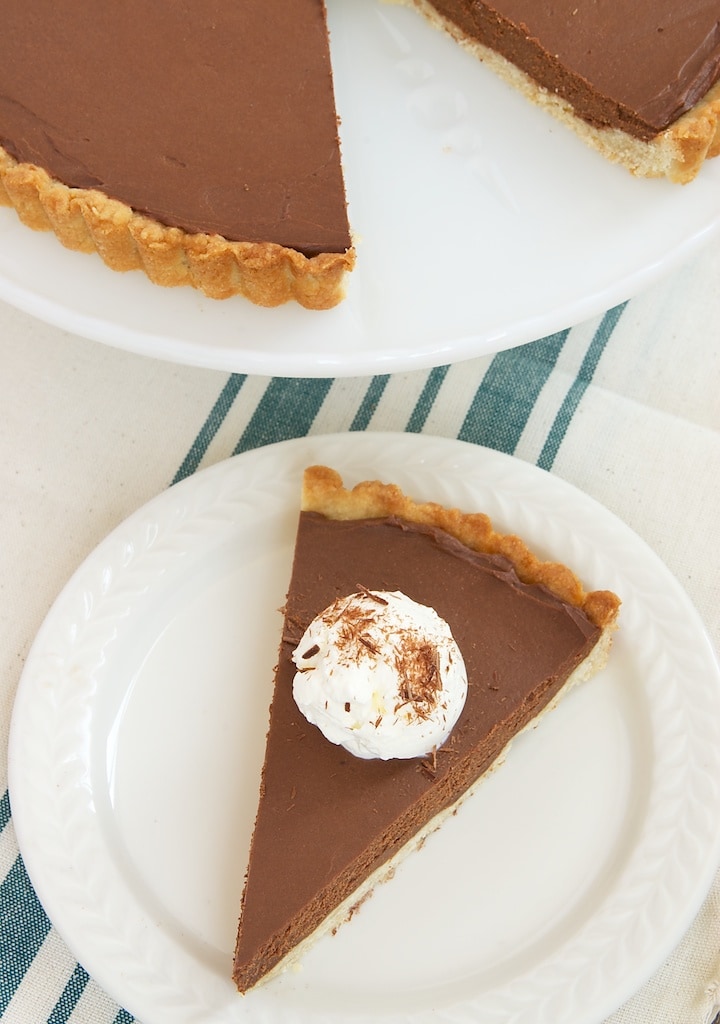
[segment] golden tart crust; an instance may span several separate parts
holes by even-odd
[[[218,300],[240,294],[259,306],[276,306],[293,299],[306,308],[319,310],[331,308],[344,298],[345,276],[355,265],[355,249],[309,257],[279,244],[230,241],[219,235],[190,234],[179,228],[166,226],[99,191],[65,186],[36,165],[17,162],[0,146],[0,205],[13,206],[23,223],[34,230],[53,232],[64,246],[75,251],[97,254],[114,271],[142,270],[154,284],[169,287],[189,285]]]

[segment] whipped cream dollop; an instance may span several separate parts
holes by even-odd
[[[426,755],[446,741],[461,712],[467,696],[467,676],[463,657],[447,624],[433,609],[415,602],[402,593],[363,590],[337,600],[313,620],[292,655],[297,670],[293,685],[293,697],[304,716],[321,730],[327,739],[361,758],[411,758]]]

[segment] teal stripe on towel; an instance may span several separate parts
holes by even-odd
[[[492,360],[474,397],[458,436],[462,440],[486,446],[510,454],[514,452],[537,399],[556,363],[570,330],[564,330],[531,343],[497,354]]]
[[[120,1009],[114,1019],[113,1024],[133,1024],[135,1018],[129,1013],[125,1009]]]
[[[331,378],[272,378],[254,412],[234,451],[236,454],[268,444],[307,435],[333,382]]]
[[[59,999],[47,1020],[47,1024],[65,1024],[76,1006],[89,980],[89,976],[81,965],[77,964]]]
[[[0,1016],[4,1012],[50,930],[51,924],[35,893],[20,856],[19,855],[0,886],[0,963],[2,967],[0,974]]]
[[[375,411],[389,380],[389,375],[377,375],[372,378],[361,403],[348,430],[355,431],[362,431],[366,429]]]
[[[0,802],[0,832],[2,832],[11,819],[11,812],[9,795],[9,791],[6,790]]]
[[[406,432],[421,432],[431,411],[440,389],[448,373],[449,366],[445,365],[431,369],[418,399],[409,418],[406,428]]]
[[[538,460],[538,465],[542,468],[550,470],[578,406],[594,375],[600,359],[611,336],[627,304],[623,303],[606,312],[586,353],[577,376],[568,391],[549,432]]]
[[[231,374],[222,390],[171,483],[176,483],[195,472],[244,383],[248,375],[244,374]]]

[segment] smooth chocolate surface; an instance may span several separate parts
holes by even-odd
[[[250,986],[315,926],[372,871],[391,856],[435,814],[453,802],[493,762],[512,736],[548,703],[570,673],[594,645],[600,632],[582,612],[563,603],[541,588],[523,585],[505,558],[475,554],[441,531],[411,526],[399,520],[332,521],[313,513],[301,514],[271,715],[259,809],[252,845],[235,961],[235,977],[241,990]],[[292,696],[293,665],[290,656],[308,623],[337,597],[356,591],[359,585],[378,590],[400,590],[418,602],[432,606],[449,624],[467,665],[469,690],[465,709],[434,765],[427,760],[364,761],[332,744],[299,713]]]
[[[720,9],[716,0],[554,0],[553,4],[531,0],[431,0],[432,5],[471,37],[501,53],[546,88],[571,102],[578,116],[596,126],[621,128],[638,138],[650,139],[692,107],[720,77]]]
[[[193,232],[217,233],[228,239],[279,243],[307,254],[347,251],[350,241],[340,160],[324,4],[321,0],[202,0],[125,0],[121,3],[98,3],[93,0],[5,0],[0,35],[0,143],[16,160],[38,164],[67,186],[98,189],[163,223]]]

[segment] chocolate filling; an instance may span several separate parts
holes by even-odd
[[[555,598],[545,588],[522,584],[505,558],[474,553],[442,531],[390,519],[335,521],[313,513],[301,514],[269,728],[259,810],[252,843],[233,975],[242,991],[251,986],[318,925],[367,875],[389,858],[439,811],[453,803],[498,756],[509,740],[547,704],[596,643],[600,631],[583,612]],[[447,743],[433,756],[421,760],[363,761],[327,741],[299,712],[291,696],[294,667],[289,656],[311,620],[338,597],[356,591],[358,580],[373,590],[400,590],[416,601],[431,606],[448,622],[467,664],[469,692],[465,708]]]
[[[121,3],[97,3],[92,0],[5,0],[0,35],[0,144],[18,161],[37,164],[67,186],[99,190],[162,223],[240,241],[275,242],[310,256],[323,252],[345,252],[350,246],[323,0],[246,0],[242,2],[170,0],[125,0]]]

